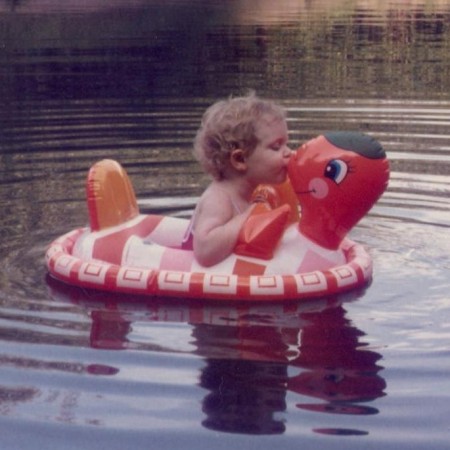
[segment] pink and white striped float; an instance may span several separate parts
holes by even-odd
[[[202,298],[214,300],[252,300],[281,301],[291,299],[304,299],[340,293],[366,285],[372,277],[372,261],[365,247],[345,237],[349,231],[369,210],[385,190],[389,176],[389,166],[383,150],[378,142],[363,134],[348,132],[335,132],[321,136],[306,143],[294,153],[289,166],[289,181],[300,205],[301,217],[299,221],[285,225],[281,237],[273,243],[273,258],[264,259],[240,252],[233,254],[217,265],[207,268],[197,264],[192,251],[180,247],[190,220],[174,217],[139,213],[133,189],[124,169],[115,161],[103,160],[92,167],[88,176],[87,189],[90,226],[73,230],[53,241],[46,252],[46,262],[49,273],[54,277],[68,284],[101,290],[151,296]]]

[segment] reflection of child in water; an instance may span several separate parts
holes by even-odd
[[[236,244],[240,230],[252,209],[252,193],[259,184],[265,183],[272,184],[285,182],[287,174],[287,166],[291,152],[287,145],[288,133],[284,110],[273,102],[261,99],[253,94],[243,97],[239,97],[217,102],[206,110],[195,140],[194,151],[195,155],[205,170],[212,176],[213,180],[203,193],[197,205],[191,225],[194,253],[198,262],[205,266],[211,266],[219,262],[231,254]]]

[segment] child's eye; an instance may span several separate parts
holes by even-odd
[[[285,143],[281,141],[278,141],[270,145],[270,147],[269,147],[271,150],[278,151],[284,147]]]

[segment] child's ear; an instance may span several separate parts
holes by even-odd
[[[244,171],[247,169],[247,165],[244,151],[241,149],[237,149],[233,150],[230,156],[230,162],[233,168],[234,168],[239,171]]]

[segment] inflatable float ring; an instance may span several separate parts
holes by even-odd
[[[53,241],[46,252],[46,265],[51,276],[67,284],[100,290],[152,296],[198,298],[217,300],[259,300],[276,301],[292,299],[298,300],[339,293],[367,285],[372,276],[372,260],[363,246],[347,238],[347,234],[375,203],[385,190],[389,177],[389,165],[384,151],[378,142],[365,134],[350,132],[330,132],[309,141],[293,153],[288,168],[288,184],[259,188],[258,199],[264,193],[267,202],[257,207],[244,226],[234,253],[217,265],[206,268],[197,263],[192,250],[183,248],[183,239],[189,224],[189,219],[140,213],[133,188],[125,171],[119,163],[111,160],[100,161],[90,169],[87,181],[87,200],[90,222],[89,227],[75,229]]]

